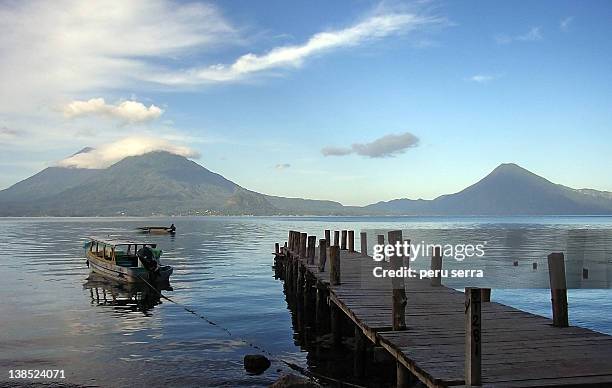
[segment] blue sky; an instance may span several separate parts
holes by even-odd
[[[158,0],[126,6],[67,2],[54,8],[38,2],[0,5],[1,32],[9,37],[0,38],[0,81],[9,86],[0,95],[0,187],[6,187],[86,146],[98,147],[111,161],[127,148],[115,145],[127,136],[156,148],[160,143],[191,156],[198,154],[197,162],[247,188],[269,194],[334,200],[357,205],[395,198],[430,198],[460,190],[483,177],[500,163],[514,162],[555,182],[578,188],[587,187],[612,191],[612,42],[612,5],[608,2],[371,2],[367,1],[333,2],[240,1],[211,3],[174,3]],[[345,156],[325,156],[321,151],[327,147],[341,148]],[[392,136],[408,133],[419,140],[405,143]]]

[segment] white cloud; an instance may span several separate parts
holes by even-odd
[[[96,98],[85,101],[75,100],[66,105],[63,110],[64,116],[68,118],[74,118],[82,116],[87,116],[94,115],[105,116],[115,118],[127,123],[140,123],[154,120],[160,117],[164,111],[160,108],[152,104],[148,107],[137,101],[128,100],[123,101],[116,105],[107,104],[103,98]]]
[[[391,157],[405,152],[409,148],[418,147],[419,141],[418,137],[409,132],[400,134],[389,134],[368,143],[354,143],[350,148],[336,147],[324,147],[321,152],[325,156],[341,156],[354,153],[356,154],[373,158]]]
[[[129,156],[141,155],[155,151],[166,151],[175,154],[191,158],[196,158],[200,155],[193,150],[187,147],[174,144],[164,139],[145,136],[130,136],[111,143],[104,144],[86,152],[79,153],[58,162],[56,166],[66,167],[96,169],[105,168]]]
[[[539,41],[543,39],[542,30],[541,32],[541,27],[533,27],[527,32],[523,34],[513,36],[505,35],[499,35],[495,37],[497,43],[502,44],[506,44],[518,41],[528,42]]]
[[[468,78],[467,80],[472,82],[481,83],[487,83],[497,78],[497,77],[492,75],[486,74],[477,74]]]
[[[127,123],[143,122],[161,113],[155,105],[146,107],[136,100],[109,105],[132,92],[143,94],[148,90],[171,90],[179,87],[217,82],[243,80],[268,71],[299,67],[309,58],[334,50],[351,47],[413,31],[415,39],[419,39],[418,32],[430,26],[443,25],[444,20],[426,15],[419,11],[380,6],[358,22],[343,28],[316,33],[296,45],[280,45],[257,54],[248,52],[225,65],[199,66],[220,61],[207,62],[213,49],[220,48],[225,57],[228,48],[236,49],[244,46],[243,24],[238,28],[226,18],[218,7],[211,4],[172,0],[92,1],[58,0],[51,3],[42,1],[0,2],[0,116],[4,127],[24,129],[29,138],[3,133],[3,144],[17,144],[24,149],[42,148],[49,150],[80,144],[82,139],[95,137],[99,142],[134,133],[134,128],[116,125],[110,120],[99,120],[100,115],[117,118]],[[179,132],[170,125],[157,122],[150,129],[164,135]],[[69,110],[66,117],[81,117],[81,120],[64,120],[61,114],[64,107]],[[104,104],[97,99],[85,101],[84,96],[105,96]],[[68,109],[69,102],[78,103]]]
[[[291,164],[287,163],[276,164],[275,168],[279,170],[283,170],[291,167]]]
[[[167,86],[203,84],[213,82],[234,81],[267,70],[300,67],[307,58],[332,50],[355,46],[386,37],[441,24],[444,20],[416,12],[393,12],[381,8],[373,15],[349,27],[316,33],[302,44],[275,47],[263,54],[247,53],[239,57],[232,63],[186,68],[181,59],[203,53],[212,48],[245,43],[237,28],[227,21],[217,7],[210,4],[164,0],[137,0],[117,2],[97,1],[60,0],[53,2],[0,2],[0,83],[4,86],[0,91],[0,99],[11,103],[13,110],[32,108],[32,104],[48,103],[47,99],[59,96],[73,98],[84,92],[111,90],[150,82]]]
[[[67,100],[81,93],[119,88],[137,83],[143,75],[150,73],[159,59],[174,60],[197,49],[201,51],[224,44],[240,42],[237,31],[222,15],[216,7],[209,4],[163,0],[97,1],[60,0],[52,2],[39,1],[29,2],[0,2],[0,84],[0,99],[3,103],[0,112],[10,110],[17,112],[36,109],[41,105],[52,105],[60,95]]]
[[[526,33],[517,37],[516,36],[516,40],[523,41],[535,41],[542,40],[543,38],[540,27],[533,27]]]
[[[261,55],[250,53],[242,55],[231,64],[218,64],[176,72],[168,72],[164,74],[151,74],[150,81],[168,85],[187,85],[240,80],[248,75],[278,68],[293,68],[300,67],[308,57],[336,49],[360,45],[378,39],[395,34],[404,33],[432,24],[438,24],[442,20],[432,17],[422,16],[415,13],[388,13],[372,16],[352,26],[343,29],[320,32],[312,36],[303,44],[276,47]]]
[[[564,18],[560,21],[559,26],[560,29],[565,32],[569,30],[569,28],[572,23],[574,19],[572,16]]]

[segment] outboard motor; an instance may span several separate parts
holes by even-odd
[[[137,256],[140,261],[143,265],[151,274],[155,274],[159,271],[159,267],[158,263],[155,258],[155,255],[151,247],[145,246],[137,251]]]

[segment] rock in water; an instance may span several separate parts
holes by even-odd
[[[271,385],[270,384],[270,388],[322,388],[319,384],[315,383],[308,379],[291,374],[282,376]]]
[[[262,355],[255,354],[253,355],[246,355],[244,358],[244,366],[245,370],[249,373],[256,374],[261,374],[270,367],[271,363],[269,359]]]

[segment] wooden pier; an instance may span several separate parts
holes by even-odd
[[[430,387],[484,386],[497,387],[539,387],[568,386],[612,387],[612,337],[583,328],[568,326],[567,300],[563,254],[556,253],[549,256],[553,320],[490,301],[490,289],[467,288],[465,293],[440,285],[440,279],[388,278],[375,279],[371,274],[374,267],[396,268],[402,263],[394,257],[378,263],[366,254],[365,232],[360,234],[362,253],[355,251],[354,231],[347,231],[335,232],[332,243],[330,231],[324,231],[325,239],[320,240],[302,233],[291,231],[283,248],[277,243],[275,253],[275,271],[295,297],[303,301],[304,311],[300,318],[313,323],[319,334],[330,330],[335,343],[340,344],[343,336],[341,321],[348,319],[354,325],[355,347],[355,376],[363,375],[365,347],[384,349],[397,364],[396,387],[408,387],[419,382]],[[442,259],[437,251],[432,258],[432,268],[439,269],[442,265]],[[401,231],[389,232],[388,241],[402,241]],[[378,236],[379,243],[384,239]]]

